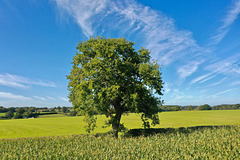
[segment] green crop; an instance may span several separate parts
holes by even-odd
[[[240,126],[231,126],[233,127],[205,128],[206,129],[201,128],[196,130],[189,130],[189,132],[184,132],[176,131],[178,132],[156,134],[156,135],[145,137],[142,136],[133,138],[127,138],[121,137],[117,140],[109,135],[107,136],[96,137],[92,135],[79,135],[51,137],[28,138],[24,138],[0,140],[0,160],[11,159],[86,159],[240,159]]]

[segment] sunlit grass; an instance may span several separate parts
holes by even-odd
[[[51,118],[62,117],[66,117],[66,115],[62,114],[48,114],[44,115],[40,115],[36,118]]]
[[[83,117],[69,117],[65,116],[52,118],[56,115],[52,115],[52,117],[46,118],[22,119],[0,120],[0,139],[3,138],[31,137],[46,136],[58,136],[78,134],[86,134],[84,126]],[[211,125],[240,125],[240,110],[223,110],[219,111],[187,111],[169,112],[165,112],[159,113],[160,121],[160,125],[155,126],[155,128],[164,128],[175,127],[173,128],[183,127]],[[122,121],[128,129],[138,128],[142,128],[142,123],[139,116],[135,114],[130,114],[122,117]],[[98,126],[93,133],[101,133],[106,132],[111,130],[111,127],[102,128],[106,119],[104,115],[98,116],[97,125]]]

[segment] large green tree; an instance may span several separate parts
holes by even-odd
[[[90,40],[79,42],[76,48],[78,51],[73,58],[71,73],[66,77],[69,81],[68,87],[69,93],[69,98],[74,108],[80,110],[85,116],[85,120],[87,123],[87,129],[89,132],[95,128],[96,124],[96,118],[95,113],[98,112],[105,114],[108,118],[116,137],[118,137],[118,133],[123,125],[120,123],[121,117],[125,112],[132,112],[141,114],[141,118],[143,122],[144,127],[150,127],[149,120],[151,118],[152,125],[159,124],[158,112],[159,108],[158,107],[161,103],[160,96],[162,93],[163,84],[161,75],[160,68],[156,61],[151,60],[150,51],[147,49],[142,48],[138,50],[134,49],[134,42],[127,41],[125,38],[109,38],[109,39],[98,37],[90,37]]]

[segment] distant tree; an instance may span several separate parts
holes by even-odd
[[[177,105],[163,105],[165,106],[160,106],[159,110],[160,112],[171,111],[181,111],[181,107]]]
[[[181,111],[181,110],[180,106],[175,106],[174,111]]]
[[[70,74],[66,77],[69,80],[68,89],[70,91],[69,95],[70,101],[75,109],[78,108],[84,113],[87,124],[87,131],[89,132],[95,128],[96,124],[96,117],[93,112],[98,111],[105,114],[107,118],[110,117],[109,124],[111,124],[116,138],[118,137],[118,133],[124,125],[120,123],[122,114],[128,111],[141,114],[141,118],[143,122],[144,127],[149,127],[150,125],[148,119],[152,119],[152,124],[154,125],[159,123],[158,112],[158,105],[161,103],[159,95],[162,95],[163,84],[160,71],[159,72],[160,67],[156,61],[151,61],[150,52],[149,50],[142,48],[137,51],[133,46],[135,43],[122,38],[116,39],[115,38],[109,39],[99,37],[95,38],[91,37],[88,41],[78,43],[77,49],[79,51],[73,59],[73,67]]]
[[[23,108],[18,108],[17,107],[16,112],[22,114],[25,112],[25,109]]]
[[[77,115],[77,111],[76,110],[72,110],[71,112],[70,110],[70,116],[76,116]]]
[[[63,106],[62,108],[62,112],[65,113],[67,113],[68,109],[67,107]]]
[[[203,104],[205,105],[201,105],[196,109],[199,110],[211,110],[212,108],[207,104]]]
[[[10,110],[14,112],[17,110],[13,107],[11,107],[7,109]]]
[[[23,114],[22,114],[18,112],[17,112],[13,118],[15,119],[19,119],[23,118]]]
[[[6,112],[5,117],[9,119],[13,118],[14,116],[14,112],[12,110],[8,110],[10,111]]]
[[[8,109],[3,107],[4,106],[0,106],[0,113],[4,113],[8,112]]]
[[[227,110],[236,109],[240,109],[240,104],[220,104],[222,105],[217,105],[212,107],[213,110]]]
[[[54,108],[50,108],[49,110],[50,112],[54,112],[56,110]]]
[[[59,106],[57,108],[59,113],[61,111],[61,107]]]
[[[189,105],[188,107],[187,105],[187,110],[191,110],[190,111],[194,109],[195,108],[191,105]]]
[[[26,111],[25,111],[22,116],[25,117],[30,118],[28,117],[33,117],[34,116],[32,110],[30,109]]]
[[[18,119],[23,118],[23,113],[25,112],[24,108],[17,108],[16,111],[16,115],[15,113],[14,119]]]

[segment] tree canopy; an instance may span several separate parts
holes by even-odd
[[[142,48],[137,50],[133,47],[135,43],[127,40],[124,38],[114,38],[90,37],[90,40],[79,42],[76,48],[78,51],[73,58],[71,73],[66,77],[69,81],[68,87],[69,93],[69,98],[74,108],[80,110],[85,116],[85,120],[87,123],[87,130],[89,132],[95,128],[96,124],[96,117],[93,113],[99,112],[104,114],[109,118],[109,124],[111,124],[117,138],[122,125],[120,122],[122,114],[126,112],[132,112],[141,114],[141,118],[143,122],[144,127],[149,127],[150,125],[148,120],[151,119],[152,125],[158,124],[159,122],[158,114],[159,109],[158,107],[161,103],[160,95],[162,95],[163,84],[160,69],[160,65],[158,65],[156,61],[151,60],[150,51],[147,49]]]
[[[201,110],[211,110],[212,109],[210,105],[206,104],[202,105],[201,105],[196,109]]]

